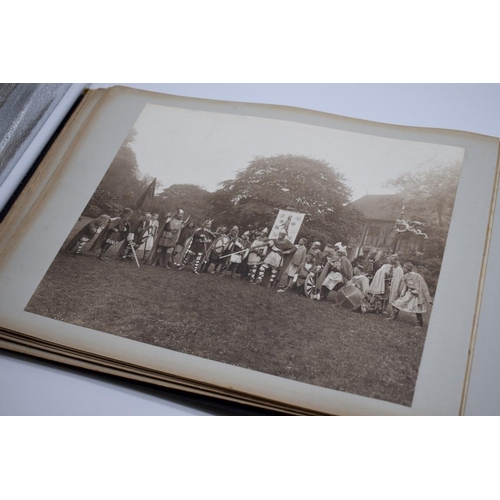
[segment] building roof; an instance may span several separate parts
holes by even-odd
[[[400,197],[394,194],[382,194],[378,195],[365,195],[350,204],[360,211],[366,219],[373,220],[394,221],[400,218],[401,210]]]

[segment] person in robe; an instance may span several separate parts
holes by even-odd
[[[158,220],[159,216],[157,213],[153,213],[148,225],[143,235],[143,243],[138,250],[138,254],[142,254],[142,260],[147,262],[149,255],[154,243],[155,238],[158,233],[159,226],[159,222]]]
[[[403,277],[401,281],[400,297],[392,302],[392,312],[390,320],[397,320],[399,316],[400,311],[416,314],[417,322],[416,327],[423,328],[424,324],[423,319],[423,315],[427,310],[426,304],[432,304],[432,300],[425,279],[415,270],[415,266],[410,262],[405,262],[403,266]]]
[[[271,270],[271,276],[267,287],[275,287],[279,278],[278,274],[281,267],[287,265],[289,260],[289,256],[296,252],[296,248],[286,237],[286,232],[281,230],[277,238],[268,241],[265,245],[269,248],[269,252],[262,263],[259,268],[257,279],[253,284],[262,286],[265,273],[269,267]]]
[[[75,253],[72,255],[78,256],[82,255],[82,251],[85,244],[92,240],[94,236],[100,233],[109,222],[111,218],[107,214],[102,214],[96,219],[92,220],[81,229],[70,241],[66,246],[65,250],[70,253],[75,249]]]
[[[386,309],[388,304],[390,304],[400,296],[401,280],[403,276],[403,270],[400,265],[398,260],[398,256],[395,254],[387,258],[386,263],[382,265],[380,269],[376,272],[370,285],[369,290],[362,307],[363,312],[374,312],[378,314],[385,314]]]
[[[398,254],[394,254],[387,258],[387,262],[392,266],[390,288],[389,297],[388,301],[391,306],[394,301],[400,297],[400,293],[402,281],[404,274],[403,270],[398,259]]]

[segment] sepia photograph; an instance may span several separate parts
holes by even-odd
[[[299,382],[411,407],[436,293],[464,155],[462,147],[390,138],[283,120],[147,104],[140,115],[25,308],[26,312],[166,349]]]

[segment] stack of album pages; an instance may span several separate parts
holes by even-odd
[[[456,131],[395,126],[286,107],[193,99],[115,87],[88,91],[0,225],[0,347],[70,365],[218,399],[296,415],[460,415],[465,411],[499,178],[499,139]]]

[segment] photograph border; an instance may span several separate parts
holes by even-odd
[[[11,279],[19,262],[26,262],[23,273],[31,279],[23,280],[15,294],[9,294],[0,310],[5,326],[17,330],[88,352],[105,353],[114,358],[119,351],[124,361],[140,360],[141,365],[165,369],[165,360],[169,365],[166,371],[209,381],[223,388],[229,385],[238,391],[253,393],[256,386],[263,396],[329,413],[386,414],[459,414],[466,374],[468,354],[479,305],[475,298],[484,278],[485,252],[493,198],[483,193],[492,193],[496,172],[480,165],[497,165],[498,139],[459,132],[393,126],[340,117],[318,112],[275,106],[218,102],[145,93],[117,87],[98,106],[98,111],[80,132],[74,144],[69,145],[65,159],[49,156],[42,167],[55,172],[49,185],[38,187],[41,195],[38,202],[26,208],[22,231],[12,235],[9,245],[11,250],[17,245],[17,252],[6,252],[1,258],[6,264],[4,277]],[[214,112],[267,117],[336,128],[353,132],[409,140],[466,147],[466,152],[432,317],[421,365],[412,408],[282,379],[244,369],[168,351],[161,356],[154,347],[76,326],[59,323],[57,334],[54,329],[56,321],[22,312],[14,323],[5,313],[9,310],[23,309],[112,160],[146,102]],[[40,235],[39,221],[52,220],[46,237],[50,242],[44,250],[37,265],[32,262],[33,248],[21,244],[24,238]],[[467,268],[462,279],[469,284],[468,289],[455,292],[453,282],[454,268],[463,264],[461,238],[464,231],[468,231],[468,247],[474,258],[467,257]],[[450,292],[457,303],[466,304],[461,320],[438,313]],[[70,209],[58,214],[57,205],[71,201]],[[479,195],[477,204],[470,207],[466,201],[474,194]],[[99,144],[99,158],[88,148]],[[70,188],[75,184],[82,188],[77,194]],[[439,369],[444,359],[448,370]],[[71,134],[60,141],[71,141]],[[436,373],[442,377],[436,385]],[[185,362],[193,368],[186,371]],[[196,376],[200,369],[204,375]],[[459,333],[450,335],[452,329]]]

